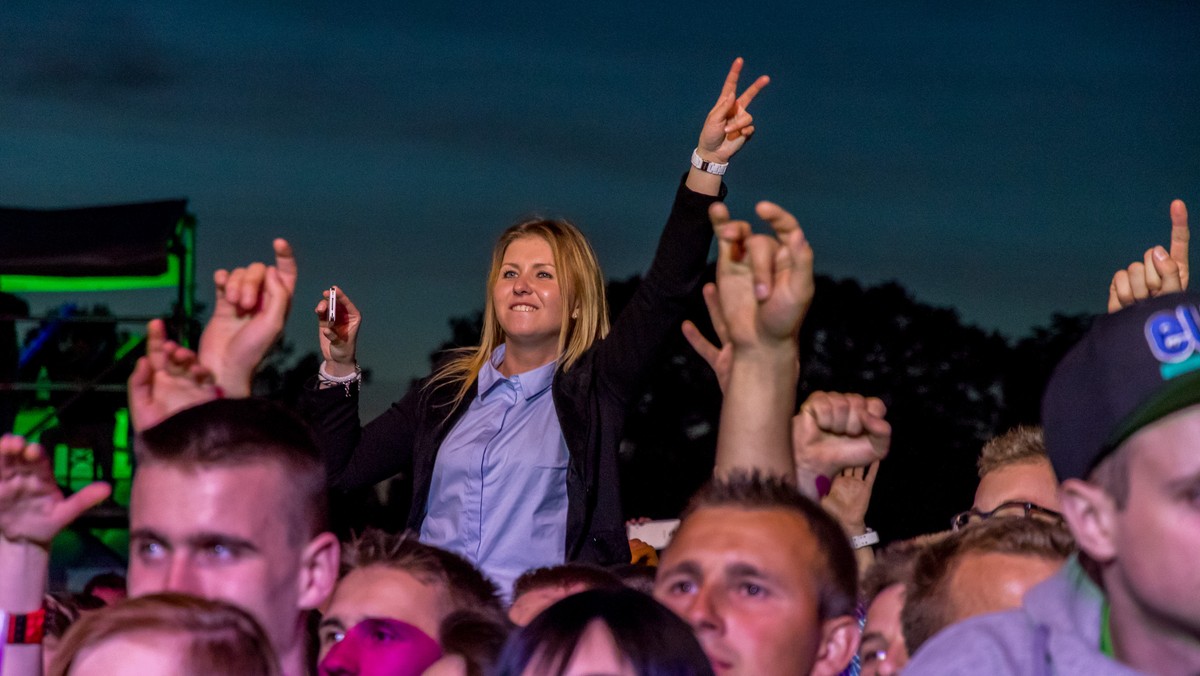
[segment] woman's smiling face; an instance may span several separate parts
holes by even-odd
[[[506,342],[534,349],[557,349],[562,323],[563,306],[558,272],[550,244],[539,236],[525,236],[512,241],[506,248],[498,276],[492,290],[492,300],[496,318],[505,333]]]

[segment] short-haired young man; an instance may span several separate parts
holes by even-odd
[[[129,587],[131,597],[171,590],[231,602],[251,613],[263,626],[289,675],[307,672],[306,613],[324,603],[336,579],[338,542],[328,530],[324,470],[318,450],[300,419],[276,405],[255,399],[221,399],[187,409],[141,433],[137,449],[138,466],[131,491]]]
[[[702,488],[683,515],[681,525],[662,559],[653,596],[691,624],[716,673],[726,675],[837,675],[852,660],[858,645],[859,631],[855,613],[857,576],[853,552],[841,527],[819,505],[804,497],[784,479],[735,472]]]
[[[306,614],[326,599],[336,579],[338,542],[327,530],[323,470],[317,450],[303,425],[295,416],[268,402],[242,399],[213,401],[186,410],[143,432],[137,443],[138,463],[131,490],[129,591],[132,597],[170,590],[231,602],[249,612],[264,628],[287,675],[307,674]],[[107,486],[96,483],[65,499],[55,485],[48,458],[37,446],[8,435],[0,444],[0,571],[0,609],[29,613],[27,596],[39,593],[46,573],[49,540],[83,510],[110,494]]]
[[[860,597],[865,608],[865,617],[859,651],[861,672],[865,676],[890,676],[898,673],[908,663],[909,655],[902,627],[901,617],[917,554],[931,539],[944,536],[943,534],[895,542],[886,547],[862,576]]]
[[[979,481],[972,510],[979,514],[1026,516],[1029,510],[1022,510],[1016,503],[1033,505],[1040,509],[1033,516],[1043,515],[1056,516],[1061,511],[1057,494],[1058,482],[1046,451],[1041,428],[1019,426],[991,440],[983,447],[978,462]]]
[[[929,642],[910,662],[912,673],[975,674],[1083,673],[1092,676],[1135,673],[1200,674],[1200,463],[1200,295],[1164,294],[1098,319],[1083,340],[1063,359],[1051,380],[1042,405],[1047,448],[1060,480],[1063,515],[1080,548],[1079,560],[1027,594],[1021,609],[972,619],[949,628]]]
[[[435,640],[441,641],[442,622],[453,613],[469,609],[503,622],[504,616],[497,587],[467,560],[451,552],[420,543],[413,533],[390,534],[376,529],[369,529],[343,546],[340,578],[326,607],[319,628],[320,653],[322,657],[356,624],[367,617],[399,620],[414,626]]]
[[[1019,607],[1026,591],[1054,574],[1074,551],[1074,541],[1062,525],[1033,519],[999,518],[973,524],[926,545],[916,555],[901,615],[905,644],[910,652],[915,652],[931,637],[947,626],[973,616]]]

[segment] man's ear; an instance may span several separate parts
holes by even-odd
[[[300,570],[298,603],[299,609],[306,610],[321,607],[331,594],[337,581],[340,553],[340,545],[335,535],[329,532],[323,532],[314,537],[303,550]]]
[[[861,636],[860,625],[854,616],[846,615],[825,620],[821,625],[821,637],[815,661],[809,676],[837,676],[850,664],[859,647]]]
[[[1060,486],[1060,499],[1063,516],[1081,551],[1098,563],[1106,564],[1116,557],[1115,537],[1116,519],[1118,509],[1113,499],[1103,488],[1079,479],[1066,479]]]

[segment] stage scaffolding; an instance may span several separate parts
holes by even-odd
[[[188,213],[186,199],[173,200],[64,209],[0,208],[0,229],[5,242],[0,251],[0,374],[0,423],[32,438],[52,439],[65,421],[87,415],[86,408],[103,399],[124,401],[124,378],[144,349],[144,325],[152,318],[166,319],[170,333],[186,346],[195,339],[195,263],[196,219]],[[113,455],[106,479],[114,483],[114,500],[86,513],[71,531],[55,541],[55,557],[68,560],[52,572],[53,588],[78,587],[77,577],[93,569],[112,569],[112,554],[119,564],[125,553],[130,465],[128,415],[122,402],[112,415]],[[115,336],[126,334],[85,377],[55,381],[45,369],[29,371],[59,343],[92,330],[109,331]],[[174,291],[160,315],[125,316],[89,314],[79,309],[87,303],[102,303],[106,292],[159,289]],[[89,482],[96,471],[96,449],[60,443],[53,449],[56,478],[65,491],[75,490]],[[73,301],[62,305],[57,315],[33,317],[21,311],[23,296],[42,293],[64,294]],[[23,336],[32,336],[21,345],[17,342]]]

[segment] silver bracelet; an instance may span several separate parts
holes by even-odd
[[[323,361],[318,371],[318,377],[323,382],[343,385],[347,397],[351,396],[350,387],[352,383],[358,383],[361,388],[362,374],[362,369],[356,361],[354,366],[355,370],[353,374],[342,376],[334,376],[329,374],[326,369],[327,362]]]

